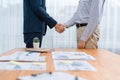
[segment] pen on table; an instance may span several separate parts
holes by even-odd
[[[75,76],[75,80],[78,80],[78,78],[79,77]]]
[[[50,76],[52,73],[53,72],[49,72]]]
[[[31,76],[36,77],[34,76],[40,75],[45,73],[39,73],[37,74],[31,74]],[[52,73],[53,72],[49,72],[47,73],[51,75]]]
[[[39,73],[37,74],[31,74],[32,77],[36,77],[38,75],[45,74],[43,73]],[[49,75],[52,75],[52,72],[48,72]],[[18,80],[22,80],[19,78],[15,79]]]

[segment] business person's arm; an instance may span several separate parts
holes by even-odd
[[[49,15],[45,10],[46,9],[42,8],[42,0],[30,0],[30,4],[32,9],[37,16],[44,21],[45,21],[46,24],[51,28],[53,28],[57,23],[57,21],[56,21],[50,16]],[[41,4],[40,5],[40,3],[41,3]]]
[[[88,24],[80,39],[80,41],[78,43],[78,48],[84,48],[86,43],[86,42],[94,32],[97,27],[97,26],[99,23],[99,15],[100,17],[99,12],[99,0],[92,0],[90,11],[90,14]]]
[[[97,27],[97,26],[99,23],[99,15],[100,17],[99,12],[100,14],[99,9],[99,0],[92,0],[90,11],[90,14],[88,24],[80,39],[80,40],[87,41],[88,39],[94,32]]]

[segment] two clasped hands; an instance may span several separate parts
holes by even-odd
[[[59,33],[61,33],[65,31],[66,26],[63,24],[59,23],[55,25],[55,30]]]
[[[59,33],[63,33],[65,31],[66,27],[66,26],[67,25],[63,24],[58,23],[57,25],[56,23],[55,30]],[[80,40],[77,45],[78,48],[81,49],[85,48],[85,46],[86,42],[81,40]]]

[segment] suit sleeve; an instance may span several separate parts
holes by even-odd
[[[30,4],[32,9],[37,16],[44,21],[45,21],[46,24],[51,28],[53,28],[57,23],[57,21],[55,20],[50,16],[49,15],[43,7],[42,9],[42,0],[30,0]]]

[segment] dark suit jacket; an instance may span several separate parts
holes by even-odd
[[[50,17],[46,11],[45,0],[23,0],[24,4],[24,33],[29,33],[38,32],[43,34],[44,35],[45,35],[47,27],[47,25],[51,28],[52,28],[58,23],[51,17]]]

